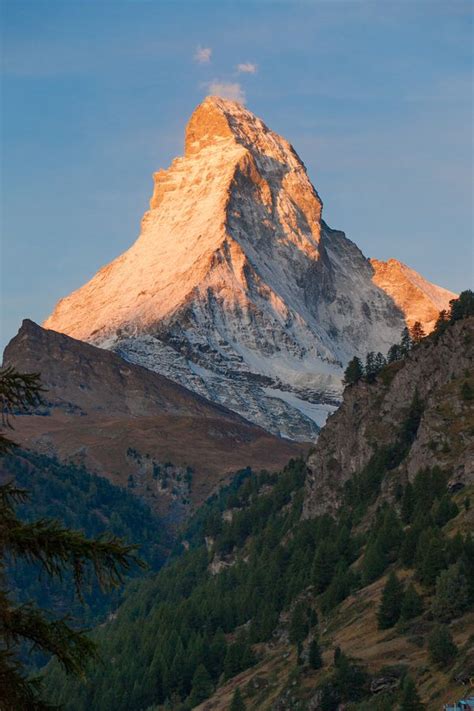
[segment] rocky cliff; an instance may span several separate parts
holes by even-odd
[[[379,272],[342,232],[331,230],[322,219],[322,201],[307,176],[305,167],[291,145],[240,104],[209,96],[195,111],[186,129],[185,156],[175,159],[169,168],[155,173],[150,209],[143,217],[140,236],[131,248],[97,273],[88,283],[59,302],[44,326],[119,352],[124,358],[158,372],[235,411],[272,432],[303,441],[313,437],[340,400],[342,367],[351,356],[372,350],[386,352],[405,326],[405,313],[416,320],[424,320],[425,312],[418,311],[405,282],[400,286],[405,298],[394,297],[392,285],[375,278]],[[447,306],[451,293],[431,285],[426,297],[435,310]]]
[[[361,382],[345,388],[343,402],[337,412],[329,418],[309,459],[304,509],[304,517],[311,517],[324,512],[334,513],[341,506],[344,484],[356,474],[362,472],[378,449],[395,443],[404,424],[415,395],[421,404],[421,417],[416,434],[403,461],[385,477],[382,483],[382,493],[389,497],[394,495],[396,485],[413,479],[420,469],[437,465],[450,474],[451,484],[474,484],[474,319],[470,317],[451,324],[440,336],[433,334],[411,350],[407,357],[386,367],[373,383]]]

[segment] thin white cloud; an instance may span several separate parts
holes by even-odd
[[[242,73],[255,74],[257,71],[257,65],[253,63],[247,62],[243,63],[239,63],[236,68],[238,73]]]
[[[194,56],[195,61],[200,64],[206,64],[210,63],[212,54],[212,49],[208,47],[204,47],[198,46]]]
[[[245,93],[241,85],[235,81],[235,83],[215,80],[207,85],[210,94],[218,96],[225,99],[229,99],[244,104],[246,100]]]

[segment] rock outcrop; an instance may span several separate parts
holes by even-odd
[[[404,302],[376,282],[377,270],[342,232],[331,230],[322,219],[322,203],[307,174],[305,167],[291,145],[240,104],[209,96],[195,111],[186,130],[185,155],[154,175],[154,189],[149,211],[143,217],[140,236],[131,248],[97,273],[90,282],[60,301],[44,326],[116,351],[128,360],[152,369],[235,411],[272,432],[303,441],[313,437],[340,400],[342,367],[355,353],[363,357],[370,350],[386,352],[405,326]],[[431,285],[436,307],[446,307],[450,294]],[[410,318],[425,319],[410,305]]]
[[[474,317],[454,322],[440,337],[432,336],[424,340],[409,353],[408,357],[389,366],[379,375],[374,383],[360,382],[345,389],[343,403],[337,412],[329,418],[308,461],[308,473],[303,516],[312,517],[326,512],[335,513],[341,505],[344,484],[355,474],[362,471],[378,447],[393,444],[405,420],[415,393],[422,403],[422,414],[416,436],[401,464],[386,477],[382,484],[382,493],[389,497],[393,495],[396,483],[412,479],[424,467],[438,466],[450,475],[452,487],[474,483],[474,399],[468,395],[474,391]]]
[[[372,258],[370,262],[374,270],[373,282],[391,296],[396,304],[404,314],[407,324],[411,328],[417,320],[423,325],[425,331],[428,335],[434,328],[440,311],[446,310],[450,300],[455,299],[457,295],[447,290],[432,284],[411,268],[395,259],[390,259],[385,262]]]

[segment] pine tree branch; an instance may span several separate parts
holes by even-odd
[[[47,391],[41,386],[39,373],[20,373],[13,366],[9,366],[0,370],[0,398],[1,420],[2,427],[13,429],[11,422],[11,417],[19,413],[27,412],[30,408],[43,403],[42,393]],[[12,440],[0,432],[0,454],[6,454],[17,444]]]
[[[20,664],[16,661],[11,653],[5,650],[0,650],[0,698],[2,703],[1,707],[2,711],[57,711],[59,707],[41,700],[40,695],[42,684],[42,679],[38,677],[26,679],[22,674]]]
[[[43,612],[30,603],[16,607],[11,607],[4,593],[0,593],[0,634],[8,648],[16,645],[24,639],[32,643],[32,650],[40,650],[51,654],[57,657],[67,673],[82,675],[89,659],[98,659],[96,644],[85,635],[72,629],[67,623],[65,618],[58,620],[48,620]]]
[[[147,565],[136,556],[137,546],[124,544],[120,538],[104,534],[94,539],[88,539],[81,532],[69,530],[55,520],[41,519],[31,523],[20,522],[14,514],[0,508],[0,555],[4,557],[6,550],[13,559],[24,558],[30,562],[39,563],[48,575],[62,579],[63,572],[72,567],[78,597],[82,599],[81,591],[86,565],[90,563],[102,590],[120,585],[123,581],[123,575],[133,564],[145,569]]]

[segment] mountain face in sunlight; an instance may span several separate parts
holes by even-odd
[[[364,357],[369,350],[385,352],[398,339],[405,324],[420,320],[429,331],[440,308],[446,308],[453,294],[428,283],[405,266],[388,274],[379,261],[370,262],[342,232],[330,229],[321,218],[322,202],[307,175],[305,167],[291,145],[240,104],[210,96],[194,112],[186,129],[185,154],[154,175],[154,192],[142,222],[140,235],[130,249],[99,271],[87,284],[60,301],[43,326],[118,352],[123,358],[158,372],[196,392],[231,409],[276,434],[305,441],[313,437],[340,400],[343,367],[354,354]]]

